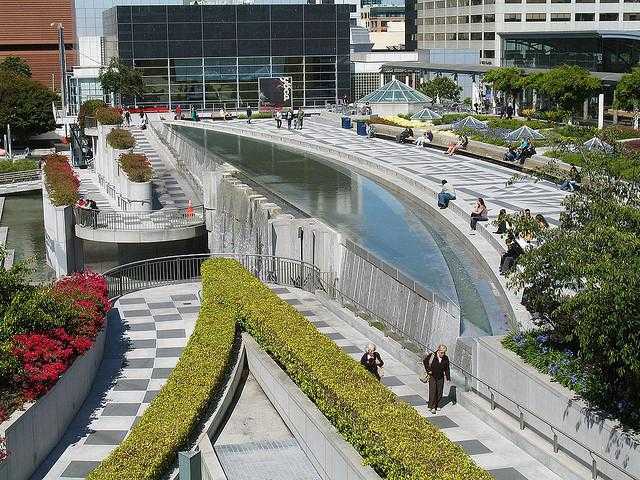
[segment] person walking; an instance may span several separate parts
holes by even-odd
[[[292,125],[294,114],[293,115],[293,110],[289,109],[286,113],[287,126],[288,130],[290,130]]]
[[[446,355],[447,347],[441,344],[437,348],[437,350],[424,357],[423,364],[428,377],[428,384],[429,396],[428,407],[433,415],[436,413],[443,396],[444,384],[445,379],[451,382],[450,373],[450,364],[448,356]]]
[[[181,105],[177,105],[175,109],[175,119],[177,120],[181,120],[182,118],[182,110]]]
[[[360,361],[361,365],[379,380],[381,379],[380,370],[384,363],[381,358],[380,354],[376,350],[376,346],[370,342],[367,347],[367,351],[363,355]]]
[[[251,124],[252,110],[252,109],[250,105],[247,105],[246,111],[247,121],[248,124]]]
[[[482,221],[488,221],[487,208],[483,199],[479,197],[470,215],[470,220],[471,234],[475,234],[477,222]]]
[[[302,130],[304,117],[304,111],[302,107],[300,107],[298,111],[298,129],[301,130]]]
[[[278,110],[275,115],[277,128],[280,129],[282,125],[282,112]]]
[[[124,116],[125,126],[130,128],[131,116],[129,109],[127,108],[124,112]]]

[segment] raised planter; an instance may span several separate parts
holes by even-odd
[[[0,424],[1,435],[5,437],[8,456],[0,465],[0,480],[28,480],[40,464],[61,439],[82,405],[92,386],[103,357],[107,326],[105,319],[105,326],[96,338],[91,348],[81,356],[77,357],[72,365],[60,378],[48,393],[35,402],[27,404],[24,410],[14,412],[8,420]]]
[[[133,211],[152,211],[152,182],[131,182],[124,172],[121,172],[123,176],[122,184],[123,188],[121,192],[124,197],[128,200],[128,205],[127,209]]]
[[[460,339],[470,353],[470,366],[472,374],[496,388],[493,394],[497,407],[516,418],[520,419],[520,410],[513,400],[540,417],[543,421],[524,411],[525,426],[552,442],[554,433],[544,421],[577,440],[608,460],[637,477],[640,476],[640,438],[624,431],[617,422],[604,418],[589,408],[575,393],[559,384],[552,382],[550,377],[539,372],[524,362],[519,356],[503,347],[501,343],[502,336]],[[589,452],[557,431],[558,446],[590,470],[593,459]],[[617,480],[628,480],[632,478],[595,456],[599,477]],[[490,400],[491,392],[478,381],[471,381],[473,389]]]
[[[243,337],[249,368],[261,387],[320,475],[323,480],[343,479],[356,480],[381,480],[371,467],[363,465],[363,459],[358,453],[338,432],[310,400],[264,350],[256,342],[250,335],[244,333]]]

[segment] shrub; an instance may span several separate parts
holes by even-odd
[[[79,200],[79,189],[80,181],[68,161],[67,157],[60,155],[53,154],[44,157],[44,165],[43,169],[44,175],[44,182],[49,198],[53,205],[58,206],[73,205]]]
[[[127,176],[131,182],[146,182],[150,181],[153,175],[153,170],[149,161],[145,155],[139,154],[128,153],[120,155],[119,162],[120,167]]]
[[[150,480],[159,478],[174,463],[178,450],[184,448],[210,402],[223,387],[225,378],[230,365],[236,332],[236,310],[216,294],[214,280],[217,266],[206,261],[202,268],[203,288],[203,303],[192,335],[177,364],[162,389],[125,440],[88,476],[88,480]]]
[[[95,116],[95,113],[98,108],[106,107],[106,103],[99,99],[92,99],[84,102],[80,107],[77,118],[78,124],[82,130],[85,128],[86,118]]]
[[[29,159],[13,160],[0,160],[0,173],[20,172],[23,171],[36,170],[39,168],[37,160]]]
[[[112,148],[121,150],[130,149],[134,147],[136,143],[134,138],[129,131],[119,128],[114,129],[107,135],[106,140],[107,142]]]
[[[622,140],[634,138],[640,138],[640,131],[636,130],[631,127],[624,126],[620,125],[614,125],[603,128],[601,131],[600,137],[609,144],[614,145],[617,141]]]
[[[205,280],[216,302],[227,307],[262,347],[269,352],[295,382],[375,470],[388,479],[477,480],[490,479],[489,474],[474,464],[461,448],[448,440],[446,436],[424,418],[411,406],[401,401],[328,338],[323,335],[291,306],[277,296],[235,261],[226,259],[214,259],[206,262],[207,274]]]
[[[251,118],[254,119],[264,119],[273,118],[273,114],[270,112],[252,112]],[[238,119],[245,119],[247,118],[246,113],[242,113],[238,115]]]
[[[98,122],[104,125],[122,125],[122,118],[121,114],[117,109],[110,107],[104,107],[96,108],[95,115]]]

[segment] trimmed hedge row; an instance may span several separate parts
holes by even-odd
[[[112,148],[121,150],[130,149],[134,147],[136,143],[135,139],[129,131],[124,129],[116,128],[107,134],[106,139],[107,142]]]
[[[177,364],[166,383],[125,440],[95,469],[88,475],[88,480],[151,480],[160,478],[174,464],[178,451],[186,447],[194,430],[201,421],[209,402],[224,385],[226,375],[231,365],[233,347],[236,336],[236,326],[235,309],[217,301],[212,279],[217,271],[216,265],[206,264],[202,267],[204,298],[194,330]]]
[[[127,176],[131,182],[141,183],[150,181],[153,175],[153,169],[149,160],[145,154],[125,153],[120,155],[119,160],[118,158],[119,165],[122,170]]]
[[[238,319],[244,327],[256,340],[285,370],[292,379],[376,471],[390,480],[491,480],[491,476],[475,464],[467,454],[424,418],[410,405],[397,400],[396,396],[361,367],[332,341],[324,336],[291,306],[278,297],[233,259],[214,259],[205,262],[207,275],[203,277],[203,285],[210,296],[209,301],[225,306],[227,314]]]
[[[103,106],[105,107],[100,107],[95,110],[95,115],[96,119],[100,124],[105,125],[121,125],[123,120],[120,112],[116,109],[108,106]]]

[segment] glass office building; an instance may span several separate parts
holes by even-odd
[[[349,31],[350,5],[314,5],[214,5],[118,6],[105,11],[103,17],[106,57],[117,56],[142,72],[145,86],[144,96],[137,99],[138,105],[194,105],[200,108],[231,108],[258,104],[258,77],[290,77],[293,83],[293,105],[322,105],[350,95],[350,44]]]

